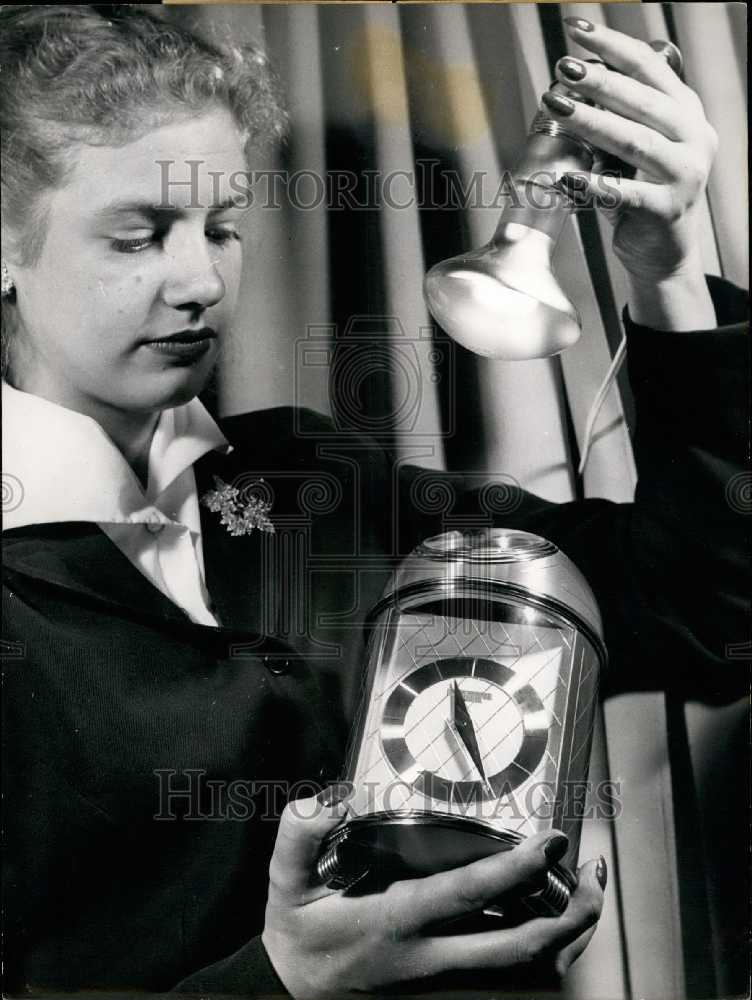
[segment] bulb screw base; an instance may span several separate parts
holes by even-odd
[[[590,169],[595,158],[596,152],[595,147],[579,136],[567,129],[562,123],[551,118],[544,109],[540,108],[533,119],[530,127],[529,136],[538,135],[543,135],[553,138],[563,138],[577,145],[589,160],[587,164],[583,162],[583,169]]]

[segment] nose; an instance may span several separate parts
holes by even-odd
[[[166,304],[173,308],[192,309],[202,311],[218,303],[225,295],[225,284],[218,268],[218,251],[207,240],[202,231],[200,235],[187,236],[172,240],[166,250],[170,258],[169,273],[163,285],[163,298]]]

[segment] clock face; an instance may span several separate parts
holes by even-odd
[[[537,692],[524,675],[493,659],[462,656],[431,661],[404,675],[387,697],[381,720],[381,740],[385,758],[397,776],[424,796],[452,804],[464,804],[493,800],[508,794],[529,778],[540,763],[547,748],[550,717]]]

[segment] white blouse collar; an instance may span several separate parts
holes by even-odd
[[[231,451],[229,443],[202,403],[196,397],[187,404],[162,411],[151,444],[148,466],[148,483],[145,491],[119,449],[94,419],[29,393],[23,392],[4,382],[2,386],[3,529],[71,520],[105,524],[135,522],[153,517],[153,505],[177,477],[210,450]]]

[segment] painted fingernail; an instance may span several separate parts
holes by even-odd
[[[552,111],[556,114],[563,116],[569,116],[575,111],[575,103],[572,101],[557,94],[547,91],[542,96],[543,103]]]
[[[583,207],[589,204],[589,188],[586,180],[581,176],[570,174],[564,174],[559,178],[554,186],[563,192],[564,196],[568,199],[570,204],[575,208]]]
[[[593,23],[585,19],[578,17],[565,17],[563,20],[568,27],[587,32],[591,32],[595,29]]]
[[[669,41],[661,40],[655,40],[649,42],[650,47],[664,57],[673,71],[678,74],[681,74],[683,67],[683,58],[681,52],[675,44]]]
[[[342,802],[351,795],[354,789],[353,783],[345,782],[339,782],[328,786],[318,793],[317,799],[320,804],[325,807],[330,807],[338,804]]]
[[[560,70],[567,79],[573,81],[580,81],[586,76],[586,67],[584,63],[573,58],[568,57],[560,59],[558,65]]]
[[[608,874],[607,864],[604,857],[600,856],[595,869],[595,876],[602,890],[605,890],[606,884],[607,884]]]
[[[589,188],[585,178],[576,174],[565,173],[557,180],[557,186],[563,187],[568,193],[579,192],[584,192]]]
[[[544,845],[544,853],[546,858],[549,863],[556,863],[563,857],[567,850],[570,842],[565,834],[556,834],[549,838]]]

